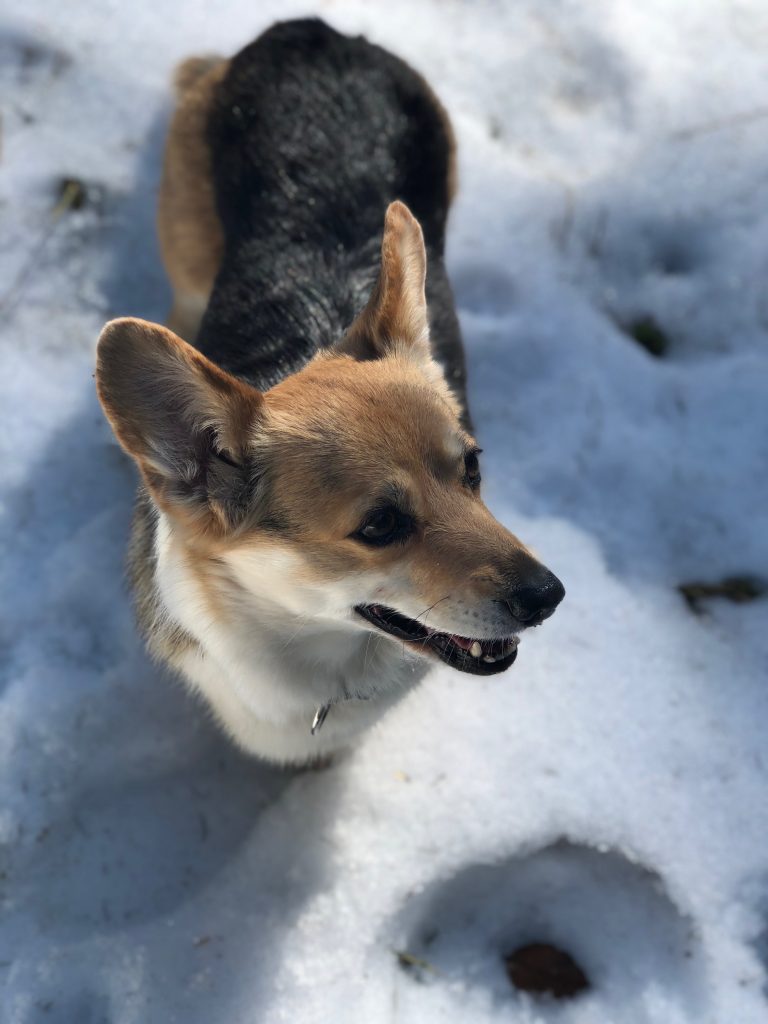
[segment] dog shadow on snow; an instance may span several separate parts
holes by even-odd
[[[227,954],[227,942],[248,950],[248,985],[254,999],[280,948],[267,920],[276,903],[283,923],[321,883],[324,866],[311,837],[332,806],[339,770],[305,773],[271,767],[239,752],[211,720],[203,705],[147,660],[134,627],[122,566],[137,475],[113,440],[97,403],[91,379],[85,379],[79,412],[64,424],[8,501],[7,616],[0,632],[0,693],[16,694],[13,748],[5,778],[21,807],[12,841],[0,846],[0,885],[12,898],[0,950],[3,965],[13,962],[13,992],[45,1009],[47,1021],[106,1020],[106,1008],[140,995],[143,1021],[166,1020],[169,998],[177,1010],[190,992],[183,1020],[210,1020],[209,1005],[190,981],[203,971],[215,990],[241,957]],[[103,222],[86,242],[98,267],[99,249],[113,256],[102,283],[106,316],[134,315],[163,320],[169,300],[155,240],[154,211],[166,115],[158,119],[140,156],[135,188],[129,195],[103,198]],[[115,992],[115,965],[128,956],[131,966]],[[49,951],[67,948],[66,957],[48,957]],[[29,938],[5,948],[13,934]]]
[[[7,679],[24,683],[13,755],[6,770],[9,789],[18,794],[23,810],[15,839],[0,850],[0,887],[10,893],[14,910],[6,919],[7,939],[22,929],[31,941],[9,949],[0,937],[0,960],[13,961],[17,990],[31,993],[53,1022],[101,1021],[106,1007],[124,1004],[128,990],[139,993],[145,1022],[164,1021],[170,1001],[190,1024],[210,1019],[210,1004],[191,983],[202,971],[224,1003],[237,975],[233,963],[246,973],[251,998],[258,1000],[261,983],[269,989],[282,932],[310,895],[322,887],[325,866],[315,836],[330,818],[343,767],[305,773],[268,766],[240,752],[212,721],[204,705],[146,658],[134,626],[122,566],[135,480],[134,471],[98,423],[94,395],[86,395],[83,410],[56,438],[55,448],[32,473],[32,513],[27,491],[17,512],[24,516],[24,533],[37,541],[26,545],[24,570],[35,580],[35,591],[15,612],[21,639]],[[128,974],[115,992],[116,966],[130,954]],[[47,953],[64,948],[68,955],[47,960]]]

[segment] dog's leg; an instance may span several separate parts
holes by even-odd
[[[184,61],[177,70],[174,81],[177,95],[177,105],[171,121],[165,151],[159,198],[157,223],[161,254],[174,294],[174,302],[168,321],[169,328],[189,342],[194,342],[220,264],[223,247],[222,229],[216,211],[210,164],[210,156],[205,136],[207,119],[215,88],[226,73],[228,62],[218,57],[196,57]]]

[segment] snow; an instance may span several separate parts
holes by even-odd
[[[276,18],[307,12],[293,2],[65,5],[29,0],[6,5],[0,26],[0,84],[4,98],[0,246],[2,473],[0,666],[0,1018],[4,1024],[206,1024],[501,1021],[552,1024],[752,1024],[768,1016],[768,781],[765,599],[739,605],[713,599],[695,616],[676,589],[681,582],[768,575],[768,298],[767,7],[759,0],[471,3],[339,0],[314,7],[340,30],[364,33],[408,59],[431,81],[453,115],[459,142],[461,187],[450,227],[449,264],[464,329],[488,503],[564,579],[568,596],[552,621],[525,638],[511,672],[484,681],[438,669],[342,762],[321,773],[285,773],[249,760],[230,746],[191,697],[149,664],[136,637],[120,572],[135,477],[101,417],[91,382],[94,340],[105,319],[122,313],[162,320],[169,304],[153,233],[154,198],[173,64],[190,52],[233,52]],[[590,977],[591,990],[573,1001],[536,1000],[511,988],[501,958],[532,940],[567,948]],[[670,350],[657,360],[630,339],[626,326],[645,316],[663,328]],[[58,181],[79,176],[91,185],[84,209],[54,214]],[[427,963],[402,965],[397,951]]]

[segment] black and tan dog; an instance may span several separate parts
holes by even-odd
[[[175,295],[171,330],[131,318],[108,323],[98,344],[98,395],[119,441],[138,464],[142,478],[130,551],[130,571],[149,648],[205,696],[225,728],[246,750],[277,761],[306,761],[346,745],[421,678],[433,658],[467,673],[485,675],[506,670],[516,658],[519,631],[548,617],[563,597],[563,586],[488,511],[480,498],[479,450],[469,431],[461,340],[443,260],[445,222],[455,182],[453,135],[445,112],[423,79],[390,53],[312,20],[277,24],[229,62],[202,59],[185,62],[177,76],[179,99],[167,146],[159,219],[162,250]]]

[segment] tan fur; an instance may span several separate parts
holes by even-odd
[[[468,490],[464,478],[463,452],[475,443],[459,426],[454,400],[447,388],[436,388],[419,363],[407,354],[396,353],[376,361],[358,361],[346,356],[322,355],[266,394],[256,428],[244,418],[236,446],[261,451],[260,461],[270,481],[267,513],[278,529],[266,532],[259,524],[237,532],[205,529],[182,508],[167,505],[159,491],[159,503],[179,528],[185,563],[196,580],[209,619],[225,623],[228,605],[220,589],[221,561],[291,551],[300,563],[301,578],[307,585],[323,587],[354,574],[384,575],[406,582],[421,611],[438,605],[448,596],[466,606],[496,597],[532,558],[523,544],[496,521],[475,491]],[[362,546],[353,536],[379,495],[385,496],[392,484],[420,526],[408,543],[379,548]]]
[[[426,256],[422,231],[418,222],[401,201],[391,203],[387,211],[382,242],[382,259],[379,278],[368,302],[337,347],[338,351],[352,354],[359,359],[378,358],[403,342],[419,347],[424,357],[428,357],[428,342],[429,328],[425,292],[426,270]]]
[[[252,426],[261,413],[263,398],[257,390],[220,369],[194,348],[164,327],[133,318],[125,318],[112,321],[102,331],[98,348],[95,379],[99,399],[120,444],[136,461],[146,486],[159,508],[173,516],[187,531],[216,536],[228,531],[232,525],[222,504],[211,495],[203,505],[196,493],[183,501],[178,483],[194,476],[194,450],[210,448],[240,457],[243,446],[248,444]]]
[[[210,166],[210,154],[205,141],[205,127],[215,89],[226,73],[229,62],[215,57],[187,59],[178,69],[175,78],[178,100],[169,128],[159,195],[157,223],[162,258],[174,292],[174,304],[168,321],[169,327],[186,340],[194,342],[222,257],[223,237],[216,209]]]
[[[420,80],[423,88],[430,97],[434,107],[443,125],[448,140],[449,148],[447,184],[448,188],[448,201],[450,206],[458,190],[458,166],[456,138],[454,128],[447,110],[425,78],[412,69]]]
[[[454,401],[447,387],[437,387],[412,356],[397,353],[373,362],[323,355],[265,395],[264,436],[274,474],[270,490],[270,509],[291,543],[300,549],[309,580],[333,579],[349,573],[396,570],[407,573],[425,608],[448,594],[462,594],[466,601],[497,594],[522,562],[531,558],[523,544],[492,517],[477,492],[467,488],[463,453],[475,444],[460,426]],[[370,508],[395,488],[420,527],[407,544],[380,548],[363,546],[352,537]],[[264,537],[243,534],[234,548],[264,543]]]

